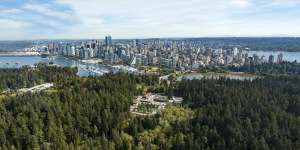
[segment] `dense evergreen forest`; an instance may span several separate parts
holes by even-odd
[[[0,92],[7,89],[14,90],[24,87],[30,87],[47,82],[56,82],[63,81],[65,77],[65,76],[70,77],[75,77],[77,72],[77,68],[69,68],[65,67],[65,68],[53,66],[51,67],[46,66],[46,65],[41,63],[36,66],[36,68],[32,68],[28,66],[25,66],[19,69],[0,69]]]
[[[80,77],[76,76],[77,69],[55,67],[51,67],[40,64],[34,69],[26,67],[19,69],[0,69],[0,80],[1,86],[0,91],[11,89],[16,92],[6,93],[0,95],[0,149],[105,149],[109,150],[113,149],[122,150],[127,149],[148,150],[163,149],[198,149],[268,149],[300,149],[300,76],[296,74],[272,76],[268,75],[253,81],[243,81],[223,79],[215,80],[204,79],[200,80],[186,80],[170,85],[159,85],[158,77],[153,75],[135,75],[122,73],[93,77]],[[135,96],[145,92],[141,87],[152,87],[153,92],[159,86],[159,91],[184,97],[184,103],[179,105],[171,104],[155,116],[135,116],[129,112],[129,108]],[[39,93],[18,93],[16,89],[24,87],[30,87],[34,85],[51,81],[55,86]]]
[[[223,79],[219,80],[204,80],[182,81],[178,86],[175,93],[184,97],[186,105],[194,110],[195,116],[192,120],[192,122],[188,128],[190,130],[187,139],[193,139],[197,141],[189,146],[199,149],[211,148],[222,149],[299,149],[300,135],[300,76],[291,76],[289,77],[267,77],[252,81],[236,81]],[[203,142],[205,138],[205,144]]]

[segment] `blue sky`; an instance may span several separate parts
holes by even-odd
[[[229,36],[300,36],[300,0],[0,0],[0,40],[46,39],[59,39],[66,38],[70,39],[85,38],[102,38],[106,35],[111,35],[115,38],[137,38],[160,37],[196,37]]]

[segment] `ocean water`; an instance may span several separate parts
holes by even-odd
[[[58,65],[66,67],[77,67],[78,69],[78,75],[82,76],[86,76],[100,74],[100,75],[108,72],[113,71],[110,66],[106,66],[101,64],[92,64],[84,63],[76,59],[73,59],[64,57],[44,58],[43,58],[39,56],[0,56],[0,68],[19,68],[26,65],[33,65],[40,62],[48,63],[51,62],[56,65]]]
[[[287,61],[292,62],[296,60],[299,64],[300,60],[300,52],[292,52],[276,51],[245,51],[246,54],[247,52],[249,56],[253,56],[253,54],[255,54],[259,56],[259,57],[264,56],[265,56],[264,60],[268,60],[269,56],[271,55],[275,56],[275,60],[277,60],[277,56],[281,53],[283,54],[283,60]]]
[[[18,68],[22,66],[28,65],[32,65],[39,62],[43,62],[43,59],[39,56],[0,56],[0,68]]]

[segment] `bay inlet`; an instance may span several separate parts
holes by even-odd
[[[78,75],[82,76],[97,75],[102,75],[111,72],[132,72],[137,71],[137,70],[131,67],[121,66],[114,66],[95,63],[87,63],[89,62],[78,60],[80,59],[70,58],[57,56],[53,57],[43,58],[40,56],[0,56],[0,68],[19,68],[23,66],[31,66],[38,63],[45,63],[49,64],[50,63],[54,65],[57,65],[65,67],[77,67],[78,69]]]

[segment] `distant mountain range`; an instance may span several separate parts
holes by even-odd
[[[141,39],[142,41],[161,40],[182,41],[191,42],[195,42],[203,44],[205,46],[215,48],[228,48],[235,47],[248,48],[251,50],[275,51],[300,51],[300,37],[208,37],[206,38],[157,38]],[[22,50],[25,48],[30,48],[37,43],[42,44],[52,43],[50,42],[70,41],[72,44],[75,41],[87,41],[87,39],[77,40],[61,40],[43,40],[21,41],[0,41],[0,51]],[[114,39],[115,42],[119,42],[131,40],[133,39]]]
[[[188,40],[199,41],[206,45],[213,47],[223,47],[223,48],[235,46],[239,47],[248,48],[251,50],[273,51],[300,51],[300,38],[298,37],[226,37],[222,38],[188,38]]]
[[[0,51],[21,51],[25,49],[25,48],[29,48],[33,46],[34,45],[34,41],[0,41]]]

